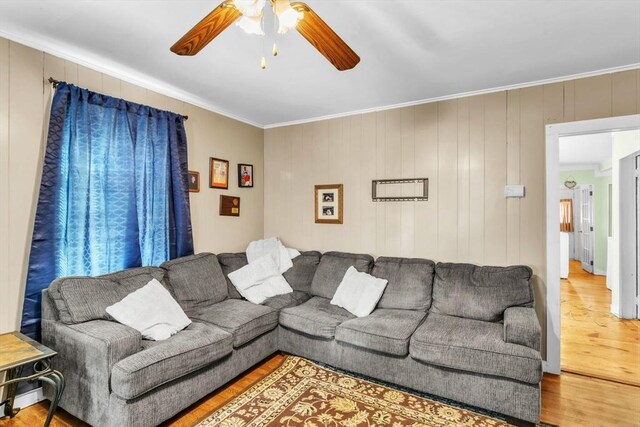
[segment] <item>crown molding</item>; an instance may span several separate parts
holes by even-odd
[[[263,129],[263,125],[248,119],[229,112],[196,95],[178,88],[170,84],[143,73],[130,69],[115,62],[109,61],[68,45],[62,45],[39,35],[31,34],[18,34],[0,29],[0,36],[12,41],[72,62],[119,79],[135,85],[193,105],[223,116]]]
[[[261,129],[269,129],[308,123],[344,117],[419,105],[436,102],[542,85],[636,69],[640,69],[640,62],[632,64],[554,78],[534,81],[442,96],[339,113],[291,121],[268,124],[262,124],[241,116],[229,112],[205,99],[148,75],[126,67],[113,61],[109,61],[73,46],[60,44],[40,35],[29,33],[20,34],[0,29],[0,36],[24,45],[76,63],[99,72],[104,73],[119,79],[207,110]]]
[[[618,72],[640,69],[640,62],[627,65],[603,69],[594,71],[528,82],[460,93],[438,97],[429,98],[401,103],[346,112],[305,119],[265,125],[263,129],[269,129],[308,123],[350,116],[370,113],[437,102],[498,92],[503,91],[520,89],[529,87],[562,82],[583,78],[591,77]]]

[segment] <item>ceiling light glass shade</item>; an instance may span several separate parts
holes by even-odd
[[[248,17],[257,17],[262,15],[266,0],[234,0],[234,4],[237,9],[241,12],[243,16]]]
[[[262,27],[262,14],[258,15],[260,16],[254,17],[243,16],[235,22],[237,26],[238,26],[248,34],[263,35],[265,34]]]
[[[295,10],[290,6],[290,0],[275,0],[273,6],[275,14],[278,16],[279,25],[278,34],[284,34],[296,26],[299,20],[302,19],[303,15],[302,13]]]

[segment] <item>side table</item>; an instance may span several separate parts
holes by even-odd
[[[18,332],[0,334],[0,373],[6,372],[4,382],[0,382],[0,387],[7,387],[7,398],[4,402],[4,415],[13,418],[21,408],[14,408],[15,395],[18,383],[22,381],[33,382],[39,380],[50,384],[53,388],[53,394],[47,417],[44,426],[48,427],[50,423],[64,389],[64,377],[60,372],[51,368],[50,360],[58,353]],[[22,377],[23,367],[32,365],[33,372]]]

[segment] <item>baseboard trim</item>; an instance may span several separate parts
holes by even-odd
[[[595,269],[594,270],[594,275],[605,276],[607,276],[607,272],[605,270]]]
[[[21,408],[25,408],[40,402],[46,399],[43,393],[42,386],[24,393],[16,396],[14,403],[14,407]],[[0,405],[0,413],[4,413],[4,405]]]

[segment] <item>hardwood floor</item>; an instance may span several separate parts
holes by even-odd
[[[583,270],[579,261],[571,261],[569,279],[561,280],[561,362],[563,371],[581,374],[633,385],[640,386],[640,320],[620,319],[610,313],[611,292],[606,288],[605,277],[592,275]]]
[[[542,421],[562,427],[607,426],[640,426],[640,387],[631,384],[640,384],[640,329],[637,321],[622,321],[608,314],[610,296],[602,278],[583,273],[579,263],[571,266],[570,280],[562,280],[562,360],[564,372],[559,376],[545,374],[542,384]],[[277,353],[235,380],[180,413],[163,425],[172,427],[191,426],[271,372],[281,363],[283,357]],[[31,427],[43,424],[49,403],[43,402],[24,409],[13,420],[1,419],[0,425],[8,427]],[[52,426],[87,426],[62,410],[58,410]],[[591,377],[598,376],[615,380],[609,381]],[[587,374],[581,376],[569,371]]]

